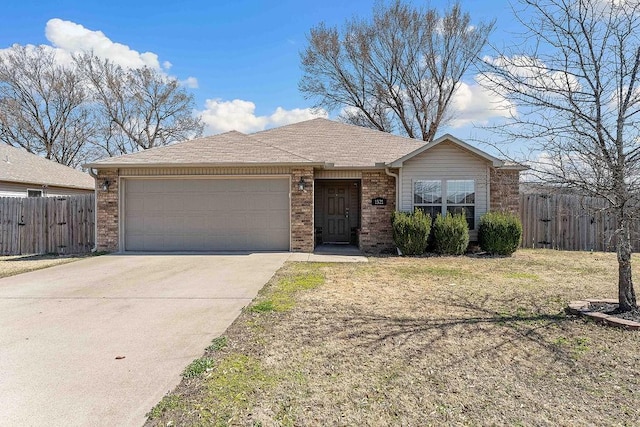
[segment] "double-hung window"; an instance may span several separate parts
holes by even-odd
[[[450,212],[452,214],[464,214],[470,229],[473,230],[475,227],[475,201],[474,180],[448,180],[446,183],[447,192],[446,205],[446,212]]]
[[[419,209],[427,213],[434,219],[438,213],[443,215],[449,212],[453,214],[463,213],[471,230],[475,229],[475,184],[474,180],[414,180],[414,209]]]
[[[414,182],[414,203],[415,209],[419,209],[428,214],[434,219],[437,213],[442,213],[442,182],[439,180],[419,180]]]

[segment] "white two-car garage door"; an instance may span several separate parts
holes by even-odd
[[[181,179],[124,179],[124,249],[128,251],[230,251],[263,250],[290,250],[289,178],[257,178]]]

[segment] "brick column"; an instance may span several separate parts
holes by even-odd
[[[313,252],[314,248],[314,230],[313,207],[314,181],[314,172],[312,167],[307,168],[294,168],[291,172],[291,251],[302,252]],[[304,191],[299,190],[298,185],[300,178],[304,179],[306,186]]]
[[[119,205],[118,170],[99,170],[96,190],[97,206],[96,218],[97,230],[96,242],[98,251],[119,251]],[[108,180],[109,184],[108,192],[102,189],[103,183]]]
[[[367,252],[377,253],[394,249],[393,236],[391,217],[396,208],[395,204],[396,194],[396,185],[395,178],[388,175],[383,171],[363,171],[361,188],[362,194],[361,217],[361,227],[359,245],[361,250]],[[373,206],[371,200],[377,197],[382,197],[387,199],[387,204],[383,206]],[[392,172],[397,173],[397,169]]]
[[[519,212],[519,170],[502,169],[490,168],[490,211],[497,211],[510,212],[517,215]]]

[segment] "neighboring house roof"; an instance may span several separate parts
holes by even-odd
[[[93,190],[95,185],[94,179],[88,174],[33,154],[21,149],[0,143],[0,181],[30,184]]]
[[[341,123],[321,118],[317,118],[247,135],[234,131],[157,148],[127,155],[100,160],[85,166],[99,168],[137,166],[206,165],[232,165],[250,164],[254,165],[279,164],[302,164],[323,166],[329,168],[368,168],[390,166],[401,166],[404,161],[444,141],[449,141],[499,167],[506,167],[506,163],[450,135],[445,135],[430,143],[358,126]]]

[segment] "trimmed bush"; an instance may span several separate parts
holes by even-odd
[[[431,227],[431,217],[420,210],[416,210],[415,213],[394,212],[392,218],[394,243],[399,248],[403,255],[421,255],[426,251],[427,243]]]
[[[460,214],[452,215],[448,212],[445,216],[438,214],[433,224],[434,232],[434,249],[436,253],[446,255],[460,255],[466,252],[469,242],[469,235],[468,224],[464,214]]]
[[[499,255],[511,255],[516,251],[520,244],[523,232],[522,225],[519,218],[514,214],[502,212],[489,212],[481,217],[479,227],[478,234],[479,242],[481,249],[489,253]]]

